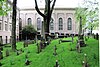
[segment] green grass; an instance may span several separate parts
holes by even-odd
[[[81,51],[83,52],[79,53],[75,50],[76,48],[76,39],[78,38],[74,38],[74,42],[73,44],[70,42],[64,42],[60,44],[58,44],[59,42],[58,40],[60,39],[53,40],[50,45],[49,45],[44,49],[43,49],[41,53],[37,54],[37,48],[36,44],[32,44],[25,48],[23,48],[23,42],[18,42],[17,45],[17,49],[18,49],[22,48],[24,51],[25,52],[17,56],[16,53],[11,50],[11,48],[5,48],[4,47],[3,55],[4,53],[4,58],[1,60],[0,60],[3,65],[1,66],[4,67],[54,67],[55,63],[55,62],[57,59],[60,65],[60,67],[82,67],[82,62],[84,59],[84,55],[86,52],[87,56],[87,60],[90,66],[91,67],[99,67],[99,41],[91,38],[86,41],[87,45],[86,47],[81,47]],[[31,62],[31,64],[27,66],[25,66],[25,56],[27,52],[31,52],[29,53],[28,54],[28,58]],[[54,45],[57,45],[57,54],[59,55],[55,56],[53,55]],[[6,57],[5,58],[5,53],[6,49],[8,49],[10,52],[10,56]],[[65,38],[63,39],[68,39],[68,40],[72,38]],[[74,51],[70,51],[70,48],[74,49],[72,50]]]

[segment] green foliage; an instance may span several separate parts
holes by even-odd
[[[82,17],[82,25],[83,27],[86,23],[86,17],[87,15],[86,8],[78,7],[77,9],[76,7],[75,15],[76,21],[79,22],[80,22],[80,17]]]
[[[99,5],[98,0],[84,0],[84,2],[81,7],[82,8],[83,7],[88,9],[86,10],[85,11],[86,19],[86,23],[87,25],[86,24],[87,28],[89,28],[90,30],[91,26],[95,29],[97,27],[99,27]]]
[[[17,56],[15,52],[10,51],[10,56],[6,57],[5,58],[5,53],[6,49],[12,50],[10,49],[12,48],[6,47],[5,47],[3,51],[4,57],[1,61],[2,65],[3,63],[2,67],[19,67],[17,66],[22,67],[54,67],[56,61],[57,59],[60,65],[60,67],[82,67],[82,62],[84,59],[84,55],[86,52],[87,56],[87,60],[90,66],[91,67],[99,67],[99,59],[98,61],[99,57],[99,41],[91,38],[88,39],[88,41],[86,41],[87,45],[86,47],[82,47],[81,49],[81,53],[79,53],[75,50],[76,46],[76,39],[78,38],[74,38],[74,43],[70,46],[71,43],[70,42],[66,42],[59,44],[57,44],[59,39],[51,41],[51,44],[49,45],[44,49],[43,49],[41,53],[37,54],[36,51],[37,53],[37,48],[36,44],[29,45],[28,47],[24,48],[23,47],[23,42],[18,42],[17,45],[17,49],[18,49],[22,48],[24,51],[23,53]],[[25,56],[26,54],[28,55],[28,58],[31,62],[29,66],[25,66]],[[57,47],[57,56],[55,56],[53,55],[54,49],[53,50],[54,46],[55,44]],[[68,50],[71,48],[70,47],[74,50],[72,51]],[[68,40],[72,38],[63,38]],[[29,53],[27,54],[27,53],[28,51],[31,53]]]
[[[32,25],[28,25],[24,27],[23,28],[22,33],[27,34],[32,33],[36,33],[36,31]]]
[[[0,0],[0,16],[4,16],[7,15],[8,11],[11,11],[11,9],[8,5],[7,0]]]

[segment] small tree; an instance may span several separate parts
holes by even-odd
[[[28,26],[23,27],[22,31],[22,35],[25,35],[26,36],[25,40],[26,38],[26,41],[28,36],[30,38],[29,36],[32,35],[33,37],[35,33],[36,34],[37,31],[36,31],[32,25],[26,25]]]

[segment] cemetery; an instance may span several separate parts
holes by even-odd
[[[25,1],[19,0],[0,0],[0,67],[99,67],[100,62],[98,61],[100,60],[99,55],[99,10],[98,6],[99,4],[98,0],[85,0],[78,2],[78,0],[68,0],[70,1],[64,0],[63,1],[57,0],[29,0],[23,0]],[[20,4],[28,5],[21,8]],[[69,2],[71,5],[71,7],[68,7]],[[44,6],[43,8],[42,4],[43,2]],[[34,7],[32,6],[33,4],[34,2]],[[75,7],[72,7],[72,3],[73,5]],[[75,5],[76,2],[76,7]],[[57,6],[60,5],[59,7]],[[59,5],[58,3],[59,1]],[[61,5],[62,3],[62,7]]]
[[[37,43],[32,43],[30,44],[29,42],[28,46],[24,47],[24,42],[17,42],[17,51],[15,52],[14,53],[11,49],[11,47],[7,47],[3,46],[3,48],[0,52],[0,63],[2,67],[18,67],[18,64],[21,67],[29,66],[30,67],[74,67],[72,66],[77,67],[100,67],[98,66],[99,64],[99,60],[98,62],[99,56],[99,41],[95,39],[92,37],[91,37],[86,41],[84,42],[88,45],[84,47],[81,47],[77,48],[77,43],[78,45],[77,40],[79,38],[75,37],[73,39],[73,43],[71,42],[61,42],[59,45],[59,39],[55,39],[51,40],[51,43],[44,48],[42,48],[40,39],[38,42],[38,46],[40,47],[37,47]],[[64,40],[71,40],[71,37],[67,37],[69,38],[61,38]],[[5,45],[7,46],[11,45],[9,44]],[[39,53],[38,51],[39,49]],[[81,53],[80,51],[81,49]],[[71,49],[73,50],[70,50]],[[87,65],[89,66],[86,66]]]

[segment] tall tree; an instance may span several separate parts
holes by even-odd
[[[16,8],[17,0],[13,0],[13,7],[12,20],[12,50],[15,51],[16,49],[16,11],[17,13]]]
[[[99,5],[98,0],[84,0],[84,7],[88,8],[87,9],[87,25],[88,23],[87,28],[89,28],[91,30],[91,34],[92,34],[92,30],[99,27],[99,15],[98,17],[99,13]]]
[[[84,8],[78,7],[80,8],[76,8],[75,17],[77,22],[79,22],[79,35],[83,34],[82,33],[82,29],[84,26],[86,22],[86,17],[87,13],[86,15],[86,9]]]
[[[44,32],[43,38],[47,40],[47,36],[49,35],[49,26],[51,18],[52,13],[55,5],[56,0],[45,0],[45,4],[44,13],[41,12],[38,7],[37,0],[35,0],[35,8],[38,13],[43,17],[43,21],[44,29],[43,34]],[[44,34],[47,33],[47,35]]]

